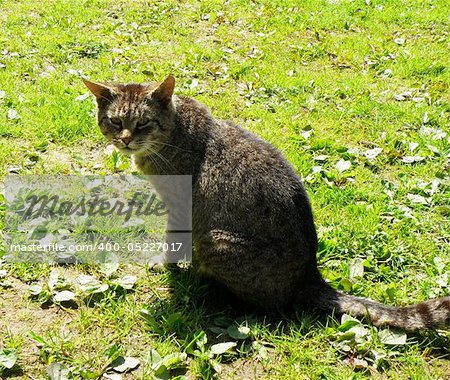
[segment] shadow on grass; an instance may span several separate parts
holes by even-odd
[[[190,345],[200,331],[204,331],[210,344],[233,340],[225,333],[220,336],[217,332],[217,327],[222,328],[225,332],[228,327],[234,325],[246,325],[252,329],[260,332],[259,336],[248,336],[251,340],[261,339],[265,340],[269,335],[284,336],[295,330],[295,336],[306,336],[315,332],[324,332],[326,326],[339,324],[333,316],[316,310],[293,311],[287,311],[283,313],[271,312],[251,306],[236,298],[223,286],[211,280],[196,275],[194,270],[172,268],[167,272],[168,280],[173,291],[171,297],[161,299],[145,307],[148,313],[145,317],[151,332],[163,337],[173,337],[183,349]],[[410,341],[416,343],[421,351],[426,351],[427,355],[442,359],[450,359],[450,335],[443,336],[432,330],[408,334]],[[396,348],[401,351],[408,346]]]
[[[255,307],[244,302],[236,297],[222,285],[212,280],[197,275],[194,270],[190,269],[171,268],[167,273],[169,283],[172,289],[171,297],[160,299],[145,307],[147,313],[145,317],[151,331],[158,335],[167,337],[174,336],[177,341],[183,348],[191,343],[200,330],[205,332],[209,343],[213,344],[225,341],[235,340],[224,334],[218,338],[217,328],[226,330],[228,326],[241,325],[250,327],[262,328],[266,334],[287,332],[294,325],[298,331],[300,327],[308,328],[313,325],[323,327],[327,322],[328,316],[311,311],[296,313],[294,311],[281,314],[276,312],[269,312],[263,309]]]
[[[16,364],[13,368],[4,370],[2,373],[0,370],[0,379],[11,379],[20,378],[20,379],[24,378],[25,374],[21,367],[20,367],[17,365]]]

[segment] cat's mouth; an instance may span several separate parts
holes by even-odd
[[[142,147],[133,148],[121,146],[117,148],[124,154],[129,156],[133,155],[137,155],[141,154],[146,151],[141,148]]]
[[[131,155],[137,153],[139,149],[134,149],[129,147],[125,147],[121,146],[122,147],[118,147],[121,152],[127,155]]]

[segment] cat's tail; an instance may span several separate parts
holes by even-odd
[[[303,294],[300,298],[300,303],[304,300],[312,306],[325,311],[333,311],[338,314],[345,313],[357,317],[367,317],[374,326],[390,326],[409,331],[424,329],[450,328],[450,296],[437,299],[430,300],[413,305],[404,307],[392,307],[364,298],[348,295],[335,290],[323,280],[319,280],[307,290],[307,294]]]

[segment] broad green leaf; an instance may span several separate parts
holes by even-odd
[[[345,292],[349,292],[352,288],[353,283],[347,278],[342,278],[339,284]]]
[[[197,335],[196,344],[200,349],[204,348],[204,347],[207,342],[207,337],[204,331],[202,331]]]
[[[335,164],[335,168],[341,173],[347,170],[351,167],[351,163],[352,162],[341,159]]]
[[[406,197],[411,203],[418,204],[428,205],[429,203],[427,199],[427,198],[417,194],[412,194],[408,193]]]
[[[407,334],[404,332],[400,330],[390,329],[384,329],[386,330],[381,330],[379,333],[379,337],[381,342],[387,345],[405,345],[407,342]]]
[[[166,356],[162,359],[162,364],[168,369],[172,369],[182,367],[185,363],[187,359],[187,355],[186,353],[176,352],[177,353],[173,353]]]
[[[227,329],[221,328],[222,327],[212,326],[214,327],[210,327],[209,330],[214,333],[218,335],[220,335],[226,333],[227,333]]]
[[[113,370],[117,372],[122,373],[133,370],[139,366],[140,362],[137,358],[131,357],[125,357],[119,356],[117,359],[112,362],[110,366]]]
[[[99,271],[105,275],[106,277],[110,277],[112,274],[116,272],[119,267],[119,263],[109,262],[107,263],[103,263],[99,264]]]
[[[44,290],[40,293],[39,293],[38,297],[38,301],[42,304],[46,303],[48,301],[52,298],[52,293],[49,292]]]
[[[32,296],[37,296],[42,292],[43,288],[41,284],[36,282],[37,283],[31,283],[33,284],[29,285],[28,290]]]
[[[362,277],[364,273],[364,269],[363,260],[360,258],[356,258],[352,260],[351,259],[349,266],[349,271],[350,271],[349,275],[350,279],[360,278]]]
[[[112,274],[116,272],[119,267],[118,259],[116,254],[112,252],[108,252],[106,251],[101,253],[99,258],[100,262],[99,267],[99,271],[105,275],[106,277],[110,277]]]
[[[123,378],[121,374],[115,373],[106,373],[108,374],[103,374],[103,375],[102,379],[113,380],[122,380]],[[97,379],[98,377],[99,376],[94,377]]]
[[[122,287],[122,288],[127,290],[132,289],[137,280],[137,277],[132,275],[128,275],[113,281],[113,283],[117,285]]]
[[[351,329],[351,328],[360,324],[360,322],[356,320],[347,320],[341,324],[338,328],[339,331],[341,332],[345,332]]]
[[[100,281],[93,276],[87,275],[79,275],[75,280],[76,285],[80,288],[80,290],[88,294],[96,293],[100,293],[104,292],[109,288],[108,284],[105,284]]]
[[[338,334],[337,341],[341,342],[342,341],[354,341],[355,339],[355,332],[349,330],[347,331],[342,333],[341,332],[339,336]]]
[[[155,370],[154,374],[153,374],[156,379],[164,380],[168,380],[170,378],[169,375],[168,369],[163,365],[162,364]]]
[[[65,290],[63,291],[54,293],[53,300],[55,303],[66,302],[73,300],[76,296],[75,293]]]
[[[224,343],[219,343],[211,346],[210,350],[213,355],[220,355],[230,350],[237,345],[235,342],[226,342]]]
[[[0,351],[0,368],[5,368],[10,369],[14,366],[17,361],[18,357],[18,352],[14,349],[4,349]]]
[[[232,325],[228,327],[227,332],[230,337],[234,339],[241,340],[248,338],[250,332],[250,328],[246,326],[240,326]]]
[[[393,302],[395,300],[395,296],[396,288],[394,283],[392,283],[388,285],[386,289],[386,293],[388,296],[391,302]]]
[[[234,323],[235,323],[234,320],[228,317],[222,316],[221,316],[214,319],[214,324],[221,327],[226,328]]]
[[[147,357],[147,364],[154,370],[155,370],[159,367],[162,362],[162,358],[161,357],[157,351],[153,349],[151,349]]]
[[[38,335],[32,331],[30,331],[29,334],[32,339],[35,340],[39,347],[40,346],[45,346],[47,344],[43,336]]]
[[[48,285],[48,286],[51,291],[58,290],[62,290],[66,289],[69,285],[66,279],[60,275],[58,271],[53,269],[49,276]]]
[[[252,347],[254,351],[258,353],[258,356],[262,359],[267,359],[268,357],[268,352],[265,346],[257,341],[253,341],[255,342],[252,342]]]
[[[68,380],[72,379],[72,377],[69,368],[64,364],[53,362],[55,363],[52,363],[48,366],[46,371],[51,380]]]
[[[120,356],[120,346],[117,344],[113,344],[105,350],[105,353],[104,353],[107,358],[113,361],[114,360],[119,356]]]

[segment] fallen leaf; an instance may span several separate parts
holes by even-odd
[[[355,258],[350,261],[349,268],[349,272],[350,270],[349,276],[352,280],[357,277],[362,277],[364,273],[364,269],[363,262],[365,261],[360,258]]]
[[[384,329],[386,330],[381,330],[379,333],[379,337],[381,342],[388,345],[405,345],[407,341],[407,336],[405,332],[399,330],[389,329]]]
[[[411,152],[415,150],[419,145],[418,143],[414,142],[410,142],[409,145],[409,149]]]
[[[228,327],[227,332],[230,337],[234,339],[241,340],[248,338],[250,332],[250,328],[246,326],[240,326],[232,325]]]
[[[407,194],[407,199],[412,203],[418,204],[422,204],[427,205],[428,203],[427,199],[424,197],[420,195],[416,194]]]
[[[87,92],[83,94],[76,97],[75,100],[76,101],[82,101],[90,97],[90,92]]]
[[[347,170],[351,167],[351,163],[352,162],[341,159],[336,163],[335,168],[341,173]]]
[[[367,159],[372,160],[373,160],[381,153],[383,149],[381,148],[375,148],[367,150],[364,153],[364,155]]]
[[[132,357],[125,357],[119,356],[118,358],[111,363],[110,367],[115,371],[121,373],[127,372],[132,370],[138,367],[140,363],[139,359]]]
[[[9,120],[19,119],[20,117],[20,116],[17,111],[13,109],[9,109],[7,115]]]
[[[396,94],[394,95],[394,99],[398,101],[404,101],[412,98],[413,96],[412,92],[411,91],[407,91],[402,93]]]
[[[72,300],[75,299],[75,293],[72,292],[67,290],[63,290],[65,291],[57,292],[55,293],[53,297],[53,301],[56,303],[67,302]]]
[[[422,161],[426,158],[425,157],[419,156],[404,156],[401,161],[405,163],[413,163]]]
[[[316,155],[318,156],[314,156],[313,159],[317,161],[325,161],[330,157],[327,155]]]
[[[2,367],[5,368],[10,369],[14,366],[17,361],[18,357],[17,351],[14,349],[4,349],[0,351],[0,370]]]
[[[71,377],[69,368],[64,364],[53,362],[48,366],[46,371],[51,380],[69,380]]]
[[[224,343],[219,343],[211,346],[211,353],[214,355],[220,355],[230,350],[237,345],[235,342],[226,342]]]

